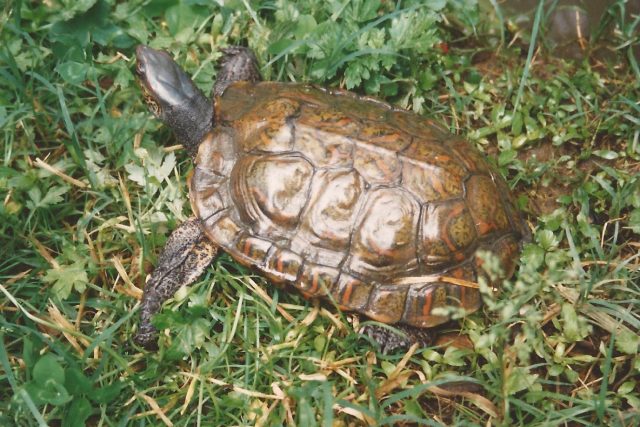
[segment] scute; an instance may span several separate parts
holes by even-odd
[[[461,262],[466,259],[473,248],[473,244],[478,240],[474,221],[463,199],[455,199],[447,202],[427,204],[424,208],[420,226],[420,239],[422,247],[423,262],[433,273],[441,270],[443,266]]]
[[[374,146],[357,145],[356,149],[354,167],[369,185],[395,185],[400,182],[402,170],[402,165],[395,152],[391,150]]]
[[[310,199],[306,210],[303,214],[298,231],[291,241],[291,248],[311,260],[328,266],[337,267],[347,255],[351,236],[362,195],[365,190],[365,183],[355,170],[324,170],[320,169],[315,175],[310,194]]]
[[[491,177],[480,175],[473,175],[465,184],[467,194],[466,197],[470,212],[474,220],[477,231],[480,236],[484,236],[490,233],[495,232],[507,231],[510,226],[502,201],[498,193]]]
[[[476,282],[483,274],[480,251],[487,250],[497,255],[507,277],[513,271],[521,242],[527,231],[504,182],[475,148],[431,121],[383,103],[340,90],[319,88],[309,85],[262,82],[254,84],[235,82],[215,102],[216,127],[200,146],[190,186],[192,205],[208,236],[238,261],[255,268],[275,282],[290,284],[308,297],[329,297],[343,309],[357,311],[382,322],[431,327],[448,320],[438,308],[453,304],[472,311],[480,306],[479,290],[461,284]]]
[[[298,254],[289,250],[281,248],[278,248],[274,251],[272,251],[265,265],[264,272],[273,280],[278,283],[287,282],[292,283],[296,282],[303,263],[302,257]]]
[[[331,130],[317,128],[313,126],[297,122],[295,130],[295,138],[293,146],[293,150],[298,152],[305,153],[306,157],[317,167],[330,168],[350,168],[353,164],[353,159],[354,143],[352,139],[344,135],[336,134],[337,129]]]
[[[367,309],[368,316],[380,322],[393,324],[401,320],[404,310],[409,287],[400,287],[392,285],[382,285],[375,287],[372,291],[372,295],[369,297]]]
[[[279,98],[255,103],[252,109],[239,119],[234,122],[234,129],[236,133],[236,141],[245,152],[259,151],[272,152],[281,152],[290,150],[293,143],[293,130],[290,118],[296,115],[300,108],[299,102],[286,98]]]
[[[273,231],[283,228],[290,229],[296,225],[299,216],[307,202],[308,191],[313,173],[313,167],[307,160],[297,155],[260,156],[251,155],[241,159],[231,175],[231,186],[239,213],[245,223],[253,225],[258,232],[268,234]]]
[[[367,200],[353,238],[349,269],[366,277],[378,277],[382,275],[392,278],[394,273],[400,272],[406,274],[416,270],[418,263],[416,255],[416,234],[420,208],[414,197],[404,190],[397,188],[379,188],[369,192]]]

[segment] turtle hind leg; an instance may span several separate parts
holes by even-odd
[[[413,327],[408,325],[398,324],[392,326],[402,334],[396,332],[390,328],[381,325],[369,324],[360,329],[360,333],[368,336],[378,343],[383,354],[387,354],[399,349],[407,349],[416,342],[422,347],[426,347],[432,344],[434,340],[434,333],[428,329]]]
[[[159,258],[158,264],[145,285],[142,301],[139,328],[134,340],[137,344],[151,350],[156,347],[157,330],[151,323],[152,316],[160,310],[162,303],[172,296],[181,287],[193,283],[211,263],[217,254],[218,248],[201,230],[199,219],[192,218],[180,225],[170,236]]]
[[[257,82],[262,80],[259,70],[257,59],[251,50],[247,48],[237,46],[233,46],[222,50],[223,56],[220,62],[220,68],[218,72],[217,77],[212,93],[212,97],[220,96],[231,83],[238,81],[242,81]]]

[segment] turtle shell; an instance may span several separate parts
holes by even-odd
[[[506,277],[512,275],[525,228],[509,194],[507,185],[474,147],[420,116],[350,93],[300,84],[236,82],[214,101],[216,126],[199,147],[190,184],[192,206],[208,237],[240,263],[253,267],[273,281],[292,285],[308,297],[330,298],[343,309],[358,312],[379,321],[430,328],[447,320],[436,308],[454,304],[473,312],[480,305],[479,291],[466,282],[476,282],[481,272],[478,251],[487,250],[497,254]]]

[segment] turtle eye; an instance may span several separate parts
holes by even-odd
[[[138,76],[142,76],[143,75],[145,70],[144,68],[144,64],[140,61],[139,60],[136,64],[136,73]]]

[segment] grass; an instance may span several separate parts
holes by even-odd
[[[640,146],[638,50],[638,18],[624,1],[614,1],[602,20],[599,35],[590,40],[588,59],[566,62],[544,47],[549,6],[535,10],[533,37],[513,24],[497,2],[444,1],[421,7],[420,2],[347,1],[229,1],[222,7],[207,2],[64,0],[45,3],[9,2],[0,16],[0,133],[3,143],[0,170],[0,425],[326,425],[637,425],[640,421],[640,338]],[[533,242],[525,247],[518,272],[496,295],[486,289],[484,309],[449,325],[442,333],[452,344],[382,356],[371,341],[355,333],[359,320],[275,287],[222,255],[194,287],[179,291],[156,318],[164,331],[158,353],[145,353],[131,343],[141,290],[170,231],[190,215],[184,181],[190,166],[184,152],[172,150],[172,135],[149,116],[134,80],[132,56],[137,42],[169,50],[207,92],[212,86],[220,46],[246,43],[256,51],[267,79],[343,86],[445,121],[453,132],[466,136],[491,157],[513,188],[534,232]]]

